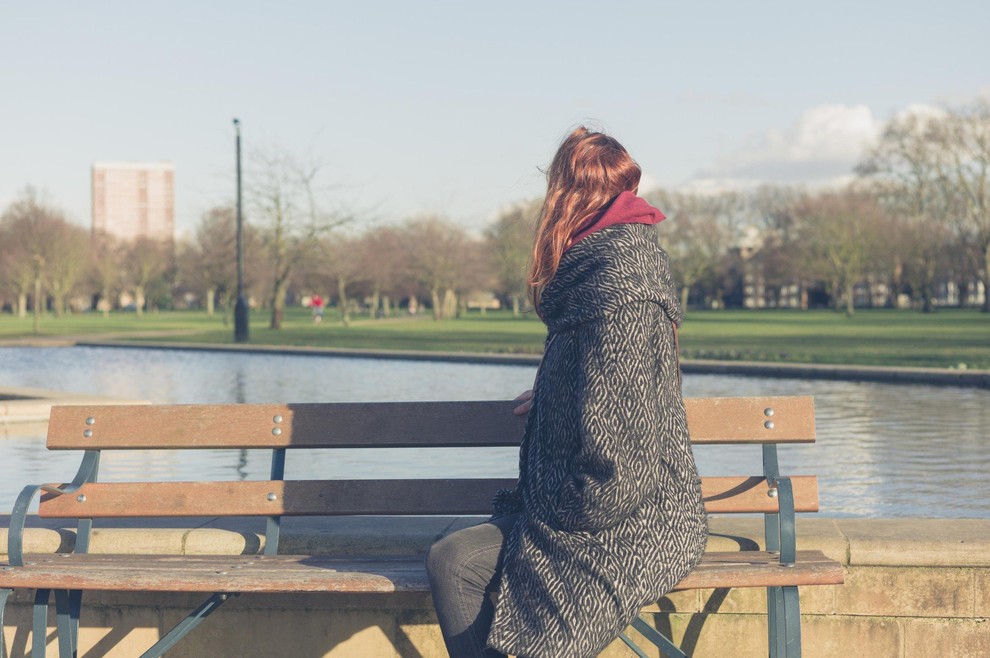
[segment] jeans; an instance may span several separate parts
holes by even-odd
[[[504,546],[518,514],[513,514],[452,533],[432,546],[427,557],[427,569],[435,608],[447,650],[451,658],[503,658],[506,655],[485,646],[494,615],[494,594],[497,589],[502,569]]]

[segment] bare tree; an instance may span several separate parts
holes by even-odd
[[[362,256],[358,239],[352,236],[338,234],[330,236],[324,236],[320,241],[319,246],[320,262],[317,268],[324,278],[332,283],[336,291],[339,316],[342,323],[345,327],[351,326],[349,288],[363,276],[362,265]]]
[[[703,282],[708,283],[708,291],[705,297],[706,305],[722,306],[728,278],[725,266],[729,253],[741,240],[741,222],[744,197],[734,192],[715,194],[696,194],[690,193],[672,194],[659,190],[647,194],[646,199],[661,208],[669,219],[660,228],[660,239],[670,257],[673,274],[680,285],[683,305],[687,307],[686,301],[692,287]]]
[[[462,229],[437,216],[427,216],[409,222],[405,228],[405,238],[409,249],[411,274],[420,282],[430,295],[434,320],[440,320],[451,316],[450,310],[457,307],[457,291],[465,274],[468,236]]]
[[[53,309],[56,317],[61,317],[66,310],[68,297],[75,292],[85,274],[88,261],[90,245],[88,232],[83,228],[63,222],[56,225],[50,237],[49,252],[50,261],[48,271],[49,288],[53,299]]]
[[[28,186],[15,201],[11,203],[0,218],[0,224],[4,234],[4,268],[11,276],[10,280],[16,288],[19,296],[32,294],[33,330],[37,334],[40,330],[39,321],[46,302],[46,280],[52,265],[52,238],[66,223],[62,212],[46,202],[34,188]],[[29,282],[30,288],[26,291],[24,285]]]
[[[392,302],[395,297],[395,288],[402,272],[408,268],[407,253],[400,230],[386,226],[366,231],[357,242],[356,249],[360,263],[360,269],[371,288],[371,314],[374,318],[391,316]]]
[[[871,181],[879,200],[897,216],[918,227],[910,232],[923,236],[926,231],[931,237],[944,235],[952,215],[952,192],[946,183],[945,170],[949,161],[945,146],[945,122],[941,115],[908,114],[892,120],[885,130],[877,146],[871,150],[857,168],[857,172]],[[946,242],[924,238],[907,240],[911,247],[911,253],[898,255],[893,266],[901,271],[913,273],[912,295],[920,297],[921,309],[926,312],[934,310],[935,285],[940,262],[943,257]]]
[[[124,258],[124,252],[123,245],[112,235],[102,232],[98,232],[91,237],[90,266],[90,279],[92,288],[96,290],[99,298],[98,307],[102,312],[104,318],[108,318],[114,304],[115,295],[120,291]]]
[[[844,300],[846,316],[851,317],[855,310],[854,286],[863,280],[868,271],[876,264],[882,238],[880,220],[884,213],[870,195],[847,189],[839,192],[828,192],[803,199],[795,209],[800,225],[801,242],[807,268],[821,276],[837,310]]]
[[[772,305],[780,307],[785,297],[785,289],[793,291],[796,286],[799,306],[806,310],[808,306],[807,288],[809,283],[798,245],[797,222],[793,211],[800,195],[795,188],[765,185],[758,188],[749,195],[749,201],[760,236],[759,250],[754,256],[754,263],[758,267]]]
[[[509,298],[514,317],[518,317],[522,307],[528,298],[529,286],[527,282],[528,266],[531,256],[536,222],[540,212],[542,200],[535,200],[514,205],[499,215],[493,225],[484,233],[492,255],[498,291],[502,295]]]
[[[0,227],[0,280],[5,288],[16,298],[16,314],[18,318],[23,319],[27,317],[28,300],[34,284],[34,267],[32,261],[23,257],[23,254],[17,246],[19,240],[17,236],[18,228],[5,222]]]
[[[124,246],[124,273],[126,282],[134,292],[136,313],[139,318],[143,316],[148,290],[154,287],[164,287],[165,281],[173,265],[173,244],[169,241],[162,241],[141,237]]]
[[[305,160],[279,150],[256,153],[253,158],[255,166],[250,178],[249,195],[256,217],[264,227],[263,234],[273,272],[270,328],[281,329],[287,290],[295,268],[310,257],[317,244],[317,238],[333,228],[349,222],[352,218],[343,213],[328,210],[325,189],[319,185],[325,166],[310,159]]]
[[[983,312],[990,312],[990,101],[982,99],[971,106],[951,113],[946,119],[945,142],[948,158],[939,160],[942,178],[955,191],[956,205],[956,216],[962,241],[972,245],[974,249],[964,249],[962,253],[972,258],[971,264],[984,289]]]
[[[213,315],[215,300],[219,301],[223,314],[224,325],[229,324],[237,290],[236,245],[236,216],[234,208],[227,206],[218,206],[207,211],[202,217],[193,242],[182,246],[178,259],[181,280],[196,289],[204,298],[208,315]],[[245,268],[245,288],[250,289],[259,277],[258,265],[261,261],[261,247],[257,230],[249,225],[244,225],[245,262],[252,265]]]

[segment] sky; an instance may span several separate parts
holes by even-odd
[[[621,141],[644,169],[643,189],[716,190],[768,182],[816,186],[848,178],[855,163],[890,118],[913,108],[961,105],[990,94],[990,3],[984,0],[817,2],[507,1],[191,2],[173,1],[0,3],[0,209],[31,184],[81,226],[90,225],[90,166],[95,161],[173,161],[176,169],[176,228],[179,235],[191,235],[206,210],[235,199],[234,117],[240,118],[248,182],[254,154],[279,151],[322,164],[322,187],[330,203],[370,226],[433,213],[478,232],[509,204],[540,196],[546,183],[541,173],[563,136],[580,123],[603,129]]]

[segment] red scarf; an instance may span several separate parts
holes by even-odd
[[[633,223],[654,225],[663,221],[666,217],[662,212],[630,191],[623,191],[610,204],[591,220],[587,226],[579,231],[573,238],[570,247],[585,237],[597,231],[612,225]]]

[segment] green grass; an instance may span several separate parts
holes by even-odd
[[[955,367],[962,363],[971,369],[990,369],[990,314],[955,309],[926,314],[910,311],[881,310],[859,311],[852,319],[829,311],[700,311],[690,313],[680,335],[682,353],[689,358],[837,364]],[[259,310],[251,315],[251,344],[403,350],[540,353],[546,331],[534,316],[518,319],[505,312],[471,313],[463,319],[435,322],[429,316],[405,317],[378,320],[356,317],[350,327],[342,327],[331,308],[322,324],[316,325],[305,308],[288,310],[282,331],[268,329],[268,313]],[[204,312],[173,312],[147,313],[141,320],[133,313],[114,313],[108,318],[92,313],[63,317],[43,316],[40,325],[40,337],[99,337],[180,342],[233,343],[233,326],[224,326],[219,315],[209,318]],[[22,319],[0,314],[0,341],[33,338],[31,318]]]
[[[859,311],[851,318],[828,311],[747,311],[699,312],[690,314],[682,332],[682,351],[687,358],[701,358],[806,363],[913,366],[922,367],[957,367],[962,364],[971,369],[990,369],[990,315],[976,311],[951,309],[925,315],[916,311],[885,310]]]

